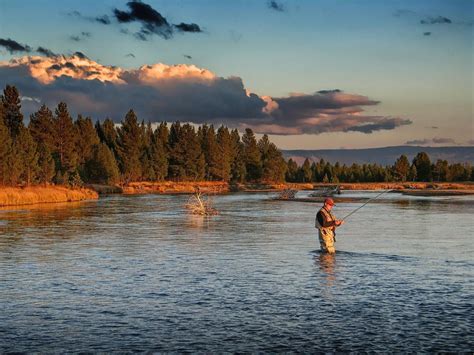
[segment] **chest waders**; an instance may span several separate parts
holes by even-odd
[[[324,227],[320,225],[316,217],[315,225],[318,230],[319,240],[322,253],[323,252],[331,253],[335,253],[335,245],[334,247],[335,239],[335,226],[328,227]],[[336,219],[332,213],[323,208],[319,211],[323,214],[325,222],[332,222],[336,220]]]

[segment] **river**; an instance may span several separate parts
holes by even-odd
[[[213,196],[213,202],[220,215],[207,218],[189,215],[183,207],[189,197],[182,195],[161,195],[109,196],[96,201],[0,210],[0,352],[85,352],[136,351],[267,352],[362,351],[397,352],[474,351],[474,196],[438,197],[412,197],[394,193],[387,194],[353,214],[338,231],[336,256],[320,255],[313,218],[320,204],[291,201],[274,201],[272,193],[238,194]],[[361,203],[341,202],[334,207],[334,213],[341,218]],[[372,191],[353,191],[340,196],[367,198],[377,195]]]

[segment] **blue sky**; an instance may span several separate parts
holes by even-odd
[[[473,110],[473,1],[448,0],[442,1],[276,1],[283,11],[272,9],[269,1],[145,1],[171,24],[192,23],[199,25],[200,33],[175,33],[169,40],[153,34],[144,42],[132,34],[140,30],[141,22],[118,23],[113,17],[113,8],[128,12],[127,1],[12,1],[0,0],[0,39],[10,39],[33,48],[43,46],[58,54],[72,54],[78,50],[99,64],[133,70],[145,64],[192,64],[210,71],[218,77],[240,77],[246,89],[258,95],[273,97],[283,107],[291,93],[311,95],[318,91],[338,89],[346,93],[365,97],[380,103],[367,105],[360,103],[364,108],[363,115],[398,118],[405,123],[367,133],[361,130],[331,129],[324,131],[301,125],[296,134],[281,134],[283,127],[295,127],[282,121],[294,119],[288,116],[294,109],[278,116],[279,134],[270,136],[281,148],[356,148],[418,143],[437,145],[473,144],[474,133]],[[5,61],[32,53],[11,52],[6,48],[0,48],[0,60]],[[107,14],[112,24],[104,25],[90,19]],[[233,125],[225,116],[221,118],[223,123]],[[209,122],[217,124],[219,120],[215,117]],[[261,133],[273,133],[260,127]],[[240,123],[244,125],[251,121],[242,119]],[[71,36],[77,36],[79,41],[71,40]]]

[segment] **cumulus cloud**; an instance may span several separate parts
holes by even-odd
[[[376,106],[379,102],[362,95],[346,93],[340,90],[321,90],[312,94],[296,93],[283,97],[260,96],[249,91],[239,77],[220,77],[208,70],[187,64],[170,65],[159,63],[128,69],[100,64],[88,58],[84,54],[77,52],[71,56],[56,56],[52,57],[26,56],[13,59],[7,62],[0,62],[0,82],[16,85],[24,96],[38,98],[52,108],[61,100],[67,102],[72,112],[86,114],[98,119],[108,116],[119,122],[130,108],[134,109],[141,119],[153,121],[184,121],[196,123],[222,123],[232,127],[251,127],[258,133],[289,134],[318,134],[326,132],[360,132],[369,134],[381,130],[389,130],[412,123],[407,119],[396,117],[374,116],[365,114],[364,107]],[[34,110],[38,103],[32,102],[26,109]]]
[[[116,8],[113,11],[113,15],[119,23],[124,23],[139,22],[142,26],[139,32],[134,33],[136,38],[146,41],[153,35],[157,35],[165,39],[170,39],[173,35],[175,31],[197,33],[202,32],[200,26],[194,23],[190,23],[170,24],[165,17],[151,6],[143,2],[134,0],[127,2],[128,11],[121,10]]]
[[[275,0],[272,0],[267,2],[267,6],[272,10],[280,12],[284,12],[285,10],[285,8],[282,3],[279,3],[279,2]]]

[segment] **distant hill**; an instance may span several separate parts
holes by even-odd
[[[375,163],[383,165],[392,165],[403,153],[407,156],[410,162],[418,152],[425,151],[428,155],[433,163],[438,159],[446,160],[450,163],[469,163],[474,164],[474,146],[450,147],[435,147],[413,146],[394,146],[390,147],[359,149],[336,149],[314,150],[282,150],[285,159],[293,158],[300,166],[306,158],[318,162],[321,158],[334,164],[336,162],[348,165],[355,163],[361,164],[366,163]]]

